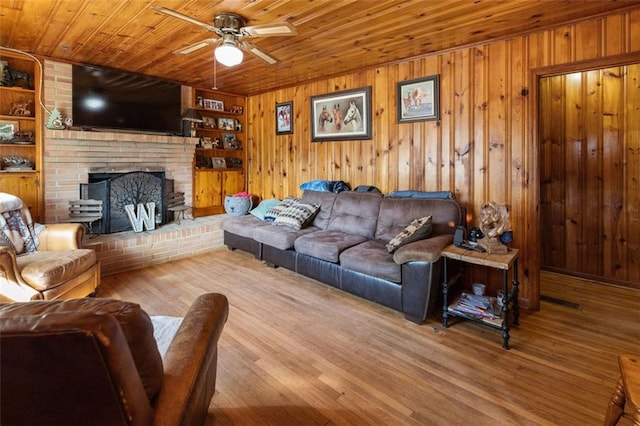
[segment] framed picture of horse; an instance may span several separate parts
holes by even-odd
[[[293,134],[293,119],[292,121],[293,101],[287,101],[289,102],[276,103],[276,135]]]
[[[327,141],[360,140],[372,139],[371,85],[367,87],[321,95],[311,97],[311,119],[312,141],[316,142]]]
[[[433,76],[407,81],[398,82],[397,87],[397,119],[398,123],[429,120],[439,120],[439,74]]]

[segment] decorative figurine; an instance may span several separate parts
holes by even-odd
[[[500,205],[493,202],[482,204],[480,215],[480,228],[485,237],[478,241],[477,243],[489,253],[505,254],[508,250],[506,246],[499,242],[499,238],[508,228],[509,217],[508,210],[506,205]]]
[[[63,130],[65,127],[62,120],[62,116],[60,112],[55,107],[51,112],[51,113],[46,123],[46,127],[49,129],[58,130]]]
[[[9,115],[18,116],[31,116],[30,105],[32,104],[32,100],[30,99],[28,100],[23,102],[17,103],[12,103],[12,107],[9,113]]]

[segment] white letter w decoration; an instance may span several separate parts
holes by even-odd
[[[143,229],[143,222],[147,230],[155,230],[155,203],[153,202],[146,203],[148,211],[145,209],[143,204],[137,204],[137,215],[134,214],[134,205],[125,205],[125,209],[130,221],[134,231],[137,232],[141,232]]]

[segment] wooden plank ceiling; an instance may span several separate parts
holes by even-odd
[[[199,26],[154,12],[152,6],[166,7],[210,24],[215,15],[222,12],[238,13],[247,19],[247,26],[287,21],[297,28],[298,36],[255,38],[250,41],[279,60],[276,65],[270,65],[247,53],[242,64],[231,68],[217,65],[217,88],[227,92],[249,95],[460,46],[477,43],[583,19],[640,4],[640,0],[615,1],[601,0],[440,0],[418,1],[378,0],[185,0],[1,0],[0,5],[0,45],[63,61],[92,64],[160,77],[192,86],[210,88],[213,84],[213,45],[181,57],[171,52],[216,35]]]

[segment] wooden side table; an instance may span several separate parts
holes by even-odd
[[[493,328],[502,330],[503,344],[503,349],[509,349],[509,331],[510,327],[509,320],[510,312],[513,312],[513,326],[519,325],[519,312],[518,295],[519,291],[518,270],[518,249],[511,249],[505,254],[493,254],[465,249],[452,244],[442,250],[442,255],[444,259],[443,272],[443,327],[448,328],[448,316],[454,316],[474,321]],[[448,260],[454,260],[466,263],[503,270],[503,288],[504,300],[502,306],[503,317],[502,321],[487,321],[459,312],[449,310],[448,301],[449,278],[448,273]],[[512,269],[513,274],[511,291],[509,291],[508,280],[508,272]]]
[[[630,411],[631,421],[634,426],[640,426],[640,357],[632,355],[620,355],[618,358],[620,370],[620,377],[608,405],[604,424],[607,426],[617,424],[624,411],[625,405],[627,405]]]

